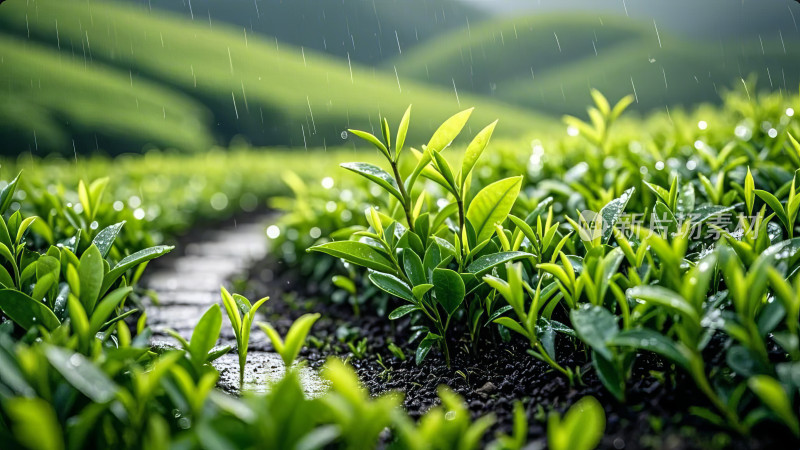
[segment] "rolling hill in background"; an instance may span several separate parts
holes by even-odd
[[[460,0],[465,4],[479,9],[486,14],[522,17],[537,15],[548,15],[553,13],[587,15],[604,18],[613,17],[626,17],[654,28],[693,39],[724,39],[728,41],[781,32],[787,40],[797,40],[800,35],[798,24],[800,17],[800,4],[794,0],[587,0]]]
[[[498,100],[554,114],[581,112],[590,101],[590,88],[597,88],[612,98],[635,92],[637,103],[632,107],[643,111],[675,105],[688,105],[719,100],[721,90],[739,83],[752,74],[758,76],[760,88],[796,90],[800,79],[800,46],[794,41],[785,42],[776,32],[765,36],[712,44],[699,40],[686,41],[664,32],[656,33],[653,27],[624,17],[604,17],[570,14],[498,19],[442,35],[427,44],[385,63],[384,68],[391,71],[395,66],[402,78],[411,78],[492,97]]]
[[[32,111],[10,125],[1,125],[8,149],[73,152],[70,135],[95,137],[73,141],[78,151],[95,149],[101,138],[107,151],[116,152],[117,144],[126,149],[139,143],[130,137],[137,134],[155,146],[203,150],[209,135],[225,146],[233,136],[241,135],[256,145],[323,146],[343,144],[342,131],[348,127],[377,130],[379,113],[398,119],[408,104],[414,104],[412,139],[426,139],[440,122],[460,108],[477,107],[472,124],[481,125],[502,117],[499,134],[516,135],[553,122],[548,118],[517,107],[444,88],[438,88],[367,67],[255,36],[246,37],[235,28],[214,26],[165,14],[151,14],[141,7],[97,0],[38,0],[32,3],[14,2],[0,6],[0,56],[5,67],[0,76],[0,104],[25,104]],[[30,68],[17,67],[29,51],[36,52]],[[37,136],[47,123],[49,140],[41,141]],[[107,91],[91,88],[95,86],[111,86]],[[14,116],[14,110],[3,110],[5,116]],[[165,136],[164,130],[174,130],[174,136]]]
[[[115,153],[137,151],[149,145],[187,149],[209,148],[213,143],[213,139],[206,125],[211,119],[210,114],[198,101],[155,83],[144,80],[133,82],[129,75],[102,65],[79,61],[43,46],[0,34],[0,139],[4,143],[3,149],[12,153],[27,150],[40,154],[55,151],[66,153],[102,148]]]
[[[249,0],[28,0],[5,2],[0,6],[0,136],[5,152],[34,151],[67,153],[98,150],[116,153],[155,147],[196,151],[230,143],[237,135],[257,146],[326,147],[352,143],[343,130],[350,127],[377,131],[380,114],[396,120],[408,104],[415,104],[411,139],[422,141],[451,113],[470,106],[477,106],[473,128],[500,117],[499,135],[517,136],[550,128],[562,113],[582,115],[595,87],[612,99],[634,92],[638,111],[718,101],[720,92],[755,74],[762,89],[795,91],[800,81],[800,35],[794,15],[800,6],[777,0],[640,1],[594,0],[557,1],[553,0]]]
[[[371,64],[393,57],[442,33],[463,27],[469,22],[478,22],[486,14],[458,0],[227,0],[124,0],[151,9],[171,11],[211,28],[220,22],[234,25],[250,34],[258,33],[269,36],[281,45],[285,43],[323,52],[345,59]]]

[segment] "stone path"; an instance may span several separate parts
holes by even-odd
[[[249,219],[245,222],[232,223],[224,227],[195,234],[172,253],[163,258],[149,270],[144,285],[158,294],[158,305],[149,305],[147,309],[149,326],[154,330],[153,345],[177,345],[176,341],[166,333],[165,329],[172,328],[186,339],[190,339],[194,327],[208,307],[215,303],[221,303],[220,285],[231,291],[230,280],[237,275],[244,273],[251,265],[267,255],[269,242],[265,233],[266,224],[273,222],[275,217],[268,215]],[[286,369],[278,354],[272,352],[266,336],[254,325],[252,330],[245,374],[245,390],[262,392],[267,390],[271,381],[280,379]],[[219,388],[234,393],[239,391],[238,357],[235,348],[235,337],[223,307],[223,323],[219,345],[231,345],[235,349],[216,361],[215,366],[220,372]],[[307,395],[314,396],[324,392],[325,386],[315,371],[305,366],[301,371],[301,380]]]

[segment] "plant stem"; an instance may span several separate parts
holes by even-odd
[[[726,405],[713,389],[705,373],[704,364],[702,358],[699,354],[695,354],[693,358],[694,361],[692,375],[697,385],[700,389],[712,403],[728,420],[738,432],[744,434],[746,430],[739,420],[737,414],[729,409]]]
[[[392,161],[390,162],[397,185],[403,200],[402,202],[404,211],[409,229],[413,232],[414,230],[414,224],[412,220],[411,211],[410,198],[405,188],[404,183],[400,175],[396,161]]]
[[[458,196],[456,199],[458,207],[459,221],[459,233],[462,235],[458,237],[462,239],[465,234],[464,230],[465,226],[465,222],[464,203],[462,197]],[[462,254],[465,247],[462,242]]]
[[[246,363],[246,355],[245,358],[240,358],[240,362],[239,366],[240,372],[239,370],[240,391],[244,390],[243,389],[244,379],[244,371]]]

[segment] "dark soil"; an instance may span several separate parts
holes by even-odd
[[[412,417],[418,417],[438,402],[437,386],[446,385],[463,397],[474,417],[492,413],[497,421],[488,438],[499,432],[510,433],[513,423],[512,412],[514,402],[521,401],[527,412],[529,439],[533,448],[546,447],[546,414],[554,410],[562,412],[583,396],[592,395],[605,407],[607,425],[601,448],[618,449],[690,449],[723,448],[754,449],[800,448],[800,443],[780,427],[767,424],[759,426],[750,438],[744,438],[689,413],[689,408],[695,406],[713,409],[688,376],[672,368],[657,356],[640,356],[636,361],[628,387],[626,404],[621,404],[600,385],[583,349],[574,347],[566,338],[558,342],[558,360],[564,366],[582,368],[582,384],[571,387],[566,379],[527,353],[527,344],[515,338],[508,342],[492,341],[488,334],[476,354],[470,354],[466,340],[451,339],[450,347],[453,360],[450,369],[445,365],[443,356],[434,350],[419,367],[413,362],[415,346],[405,344],[413,333],[408,317],[393,322],[371,313],[373,308],[362,308],[362,316],[356,317],[349,305],[313,300],[316,288],[296,274],[288,273],[281,262],[264,261],[252,269],[247,286],[254,298],[269,294],[273,299],[262,308],[267,317],[281,332],[285,332],[294,319],[309,311],[319,312],[323,314],[312,330],[312,337],[301,355],[314,367],[320,367],[329,356],[347,358],[356,369],[364,385],[374,396],[391,390],[405,393],[404,406]],[[363,338],[367,339],[367,354],[359,359],[347,345],[348,340],[354,345]],[[723,357],[724,351],[715,340],[707,350],[710,361]],[[391,341],[403,349],[407,357],[403,362],[386,348]],[[450,336],[464,335],[454,329]]]

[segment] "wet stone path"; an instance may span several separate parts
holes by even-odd
[[[177,341],[166,333],[166,329],[173,329],[186,339],[190,339],[195,325],[207,309],[214,303],[221,304],[220,287],[224,286],[231,291],[231,280],[245,271],[254,263],[264,258],[269,250],[265,229],[276,217],[265,215],[248,219],[244,222],[232,222],[222,227],[191,234],[174,252],[149,269],[144,285],[158,294],[158,304],[151,304],[147,306],[148,322],[153,331],[153,345],[164,345],[177,346]],[[280,356],[273,352],[266,336],[254,325],[251,335],[246,367],[244,389],[248,391],[263,392],[267,390],[271,381],[279,379],[286,370]],[[223,321],[219,345],[230,345],[235,349],[213,363],[220,373],[219,388],[231,393],[239,393],[239,374],[235,336],[223,307]],[[307,394],[311,396],[319,395],[326,388],[313,368],[304,367],[301,371],[301,380]]]

